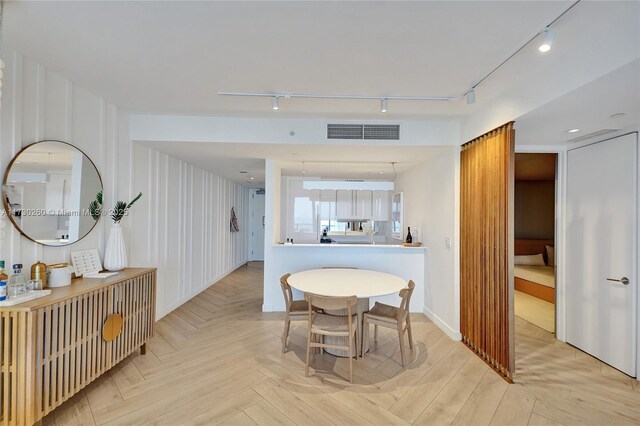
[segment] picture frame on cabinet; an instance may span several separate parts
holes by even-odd
[[[392,195],[391,222],[391,235],[393,239],[403,240],[403,192],[397,192]]]

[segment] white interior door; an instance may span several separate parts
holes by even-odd
[[[636,266],[637,262],[637,134],[632,134],[568,151],[567,197],[566,298],[567,342],[632,376],[636,376],[637,278]]]
[[[264,261],[265,218],[265,195],[264,191],[252,191],[251,198],[250,231],[249,260],[254,261]]]

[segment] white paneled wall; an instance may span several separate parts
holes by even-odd
[[[4,57],[6,63],[0,108],[0,164],[3,174],[12,157],[24,146],[43,139],[55,139],[69,142],[84,151],[95,163],[102,177],[106,206],[112,206],[116,199],[129,200],[140,191],[145,195],[122,222],[129,248],[130,266],[158,266],[158,319],[247,261],[248,189],[186,163],[129,141],[128,116],[103,98],[90,93],[18,52]],[[109,218],[102,218],[88,236],[73,245],[59,248],[41,246],[21,236],[2,213],[0,220],[0,259],[5,260],[8,267],[14,263],[22,262],[27,270],[37,259],[49,264],[70,260],[70,251],[97,248],[103,253],[111,223]],[[229,230],[229,216],[232,205],[237,209],[241,232],[232,234]]]
[[[239,266],[247,262],[248,244],[249,189],[240,185],[140,144],[133,143],[133,159],[135,166],[133,176],[134,192],[143,191],[145,195],[132,211],[130,217],[131,229],[135,229],[135,237],[130,239],[131,264],[156,265],[158,269],[158,279],[162,290],[158,292],[158,306],[159,316],[164,315],[220,279]],[[230,211],[234,206],[240,226],[240,232],[230,233]]]
[[[3,174],[12,157],[24,146],[43,139],[54,139],[69,142],[82,150],[93,160],[101,175],[105,189],[106,203],[112,203],[116,195],[128,197],[129,179],[122,179],[118,188],[116,177],[119,169],[118,152],[122,147],[121,134],[127,135],[126,122],[123,130],[118,109],[104,100],[76,86],[69,81],[18,53],[5,56],[6,65],[0,108],[1,117],[0,142],[0,162]],[[47,263],[55,263],[69,260],[71,251],[93,248],[103,249],[109,225],[108,220],[102,219],[87,237],[74,245],[60,248],[42,246],[22,237],[13,227],[2,211],[0,241],[0,259],[5,260],[8,268],[14,263],[22,263],[27,270],[37,259]],[[124,164],[128,173],[129,162],[125,157]]]

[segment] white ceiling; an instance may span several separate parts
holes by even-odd
[[[302,176],[303,164],[306,172],[305,176],[326,178],[381,180],[392,180],[394,175],[391,162],[398,162],[395,166],[397,173],[402,173],[447,148],[434,146],[377,146],[345,145],[337,146],[315,145],[255,144],[187,142],[140,142],[143,144],[229,179],[255,187],[264,186],[265,167],[263,159],[267,158],[279,161],[283,175]],[[245,170],[248,174],[240,174]]]
[[[276,92],[370,95],[455,96],[463,93],[566,9],[574,1],[319,2],[311,1],[287,2],[95,1],[91,2],[25,1],[5,3],[5,47],[14,48],[127,111],[145,113],[197,114],[249,117],[421,120],[447,116],[457,119],[478,112],[507,93],[526,93],[547,82],[552,88],[570,72],[580,75],[581,70],[562,65],[562,59],[577,55],[602,65],[602,51],[631,52],[630,57],[640,57],[638,2],[600,2],[583,0],[557,23],[559,48],[541,56],[532,43],[480,86],[478,102],[389,102],[389,113],[380,115],[378,101],[282,99],[278,113],[271,110],[269,99],[218,97],[217,91]],[[391,172],[390,161],[398,161],[398,173],[426,159],[443,148],[433,147],[334,146],[312,145],[167,143],[155,142],[148,145],[233,180],[256,186],[264,185],[264,158],[273,158],[282,162],[285,174],[301,174],[303,159],[308,175],[345,178],[386,178]],[[544,145],[565,144],[568,128],[581,127],[580,135],[604,128],[638,126],[639,72],[637,60],[517,119],[517,145]],[[627,112],[623,119],[609,119],[615,112]]]
[[[571,139],[576,138],[606,129],[618,131],[637,130],[640,125],[640,58],[579,88],[521,117],[516,120],[516,145],[572,145]],[[626,113],[621,117],[610,117],[618,113]],[[581,129],[575,133],[566,133],[571,129]]]
[[[459,96],[569,6],[572,1],[350,2],[230,2],[142,1],[42,2],[7,2],[5,9],[5,42],[20,51],[124,109],[139,112],[201,113],[232,116],[273,116],[269,99],[218,97],[217,91],[288,92],[330,94],[434,96]],[[379,103],[374,101],[296,100],[282,100],[279,117],[379,117]],[[389,102],[389,113],[384,117],[403,118],[464,114],[470,111],[465,100],[454,102]]]

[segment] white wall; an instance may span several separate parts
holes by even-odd
[[[396,191],[404,191],[404,226],[418,227],[419,238],[428,249],[427,254],[425,277],[424,313],[454,339],[459,339],[459,281],[458,248],[456,243],[458,239],[459,147],[452,147],[444,150],[427,161],[399,175],[396,180]],[[448,248],[445,242],[447,237],[451,238],[452,246]]]
[[[0,115],[0,163],[3,173],[11,159],[23,146],[44,139],[56,139],[68,142],[83,150],[95,163],[103,179],[107,204],[112,204],[116,193],[123,197],[128,196],[129,159],[127,155],[118,155],[127,141],[120,136],[127,133],[126,122],[122,122],[117,107],[75,85],[71,82],[30,59],[16,52],[4,55],[6,66],[3,81]],[[47,263],[56,263],[69,260],[71,251],[93,248],[103,249],[109,222],[103,218],[90,234],[78,243],[65,247],[45,247],[20,236],[2,212],[0,243],[0,258],[6,261],[7,266],[17,262],[22,263],[27,271],[37,259]]]
[[[131,115],[131,139],[138,141],[218,142],[257,143],[303,144],[339,145],[354,141],[337,140],[327,140],[326,124],[330,122],[347,123],[351,122],[360,123],[371,120],[283,119],[285,118],[249,118],[198,116],[141,115]],[[411,120],[390,122],[401,125],[401,138],[396,145],[431,145],[458,144],[460,137],[460,124],[458,119],[433,119],[418,121]],[[368,140],[367,145],[388,145],[389,141]],[[295,135],[290,135],[290,131],[295,131]]]
[[[136,166],[133,172],[133,182],[134,192],[143,191],[143,198],[134,206],[130,219],[130,229],[135,229],[135,237],[130,239],[130,264],[135,265],[155,265],[158,269],[158,275],[163,291],[158,292],[157,308],[159,318],[174,309],[211,285],[247,261],[249,227],[249,189],[240,185],[140,144],[132,143],[132,160]],[[241,232],[230,233],[230,211],[234,206]]]
[[[18,53],[5,56],[5,68],[0,109],[0,166],[4,172],[12,157],[24,146],[43,139],[56,139],[71,143],[85,152],[93,161],[100,172],[104,187],[105,206],[112,206],[116,199],[129,200],[141,190],[143,197],[122,222],[129,251],[129,265],[134,266],[158,266],[158,282],[157,319],[247,261],[248,189],[213,174],[130,141],[127,114],[105,100],[77,86],[72,82]],[[45,247],[23,238],[3,214],[0,220],[0,259],[5,260],[8,267],[13,263],[23,263],[27,271],[37,259],[49,264],[70,260],[70,251],[98,248],[102,254],[112,221],[106,217],[81,241],[67,247]],[[231,206],[236,206],[241,232],[234,234],[229,233],[229,215]]]

